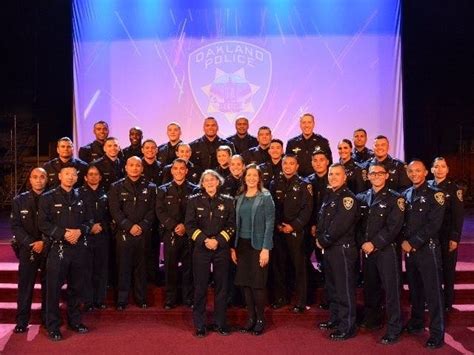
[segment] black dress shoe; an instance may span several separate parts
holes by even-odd
[[[270,306],[274,309],[279,309],[288,304],[288,301],[285,299],[281,298],[277,300]]]
[[[306,308],[305,306],[299,305],[295,305],[295,306],[291,308],[291,311],[296,314],[301,314],[305,312]]]
[[[415,324],[414,322],[410,322],[410,320],[404,328],[405,331],[410,334],[416,334],[420,333],[424,331],[424,329],[423,325]]]
[[[249,318],[244,326],[239,329],[240,332],[242,333],[246,333],[250,332],[254,329],[256,322],[256,320],[252,318]]]
[[[202,327],[200,328],[196,328],[195,332],[195,336],[199,338],[202,338],[206,336],[206,327]]]
[[[400,335],[398,334],[394,335],[386,334],[381,338],[380,343],[384,345],[391,345],[397,343],[399,340]]]
[[[444,340],[441,339],[429,338],[426,343],[426,347],[430,349],[434,349],[441,348],[444,344]]]
[[[222,327],[218,327],[216,330],[216,331],[219,335],[226,336],[230,335],[231,331],[231,330],[228,326],[224,326]]]
[[[184,303],[185,306],[192,309],[193,307],[193,300],[186,300]]]
[[[24,333],[26,332],[28,328],[27,326],[17,325],[16,325],[13,331],[15,333]]]
[[[142,303],[138,305],[139,307],[140,308],[145,309],[149,308],[148,307],[147,303]]]
[[[81,323],[73,325],[69,325],[69,328],[75,332],[83,334],[83,333],[87,333],[89,331],[88,327]]]
[[[360,328],[368,330],[377,330],[382,328],[383,326],[384,325],[380,322],[366,321],[362,321],[359,325]]]
[[[97,303],[93,306],[97,309],[102,310],[104,310],[108,307],[103,303]]]
[[[123,303],[118,303],[116,307],[117,311],[124,311],[126,309],[127,305]]]
[[[164,305],[164,309],[166,310],[170,310],[176,307],[176,305],[174,303],[170,302],[166,302]]]
[[[320,322],[318,325],[319,328],[323,330],[329,330],[336,329],[339,323],[331,321],[327,321],[325,322]]]
[[[264,330],[265,325],[263,320],[257,320],[257,322],[256,322],[252,332],[253,335],[258,336],[262,335]]]
[[[336,331],[330,334],[330,340],[338,341],[342,341],[346,340],[355,336],[355,331],[349,332],[342,332],[338,330],[336,330]]]
[[[59,341],[63,339],[63,337],[60,331],[58,330],[56,331],[52,331],[48,332],[48,336],[50,340],[55,341]]]
[[[94,308],[92,304],[84,304],[83,308],[83,312],[90,312],[94,310]]]

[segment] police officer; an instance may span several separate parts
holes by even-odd
[[[158,151],[156,142],[152,139],[148,139],[143,142],[142,146],[143,160],[142,158],[143,170],[143,175],[147,181],[151,182],[157,185],[161,185],[163,169],[163,166],[160,161],[157,160],[157,155]]]
[[[88,244],[86,252],[86,267],[84,271],[85,276],[84,289],[84,311],[90,311],[94,308],[102,310],[106,308],[106,292],[108,276],[108,264],[110,240],[110,217],[108,205],[108,197],[104,188],[100,186],[101,174],[95,165],[90,164],[87,169],[84,179],[85,183],[79,190],[82,198],[88,209],[92,213],[93,223],[88,238]]]
[[[192,154],[192,151],[190,145],[186,143],[179,143],[176,150],[176,155],[177,157],[186,161],[188,171],[186,176],[186,180],[194,184],[199,184],[200,176],[201,178],[202,169],[189,160]],[[163,184],[172,181],[171,168],[171,163],[163,168],[163,175],[162,182]]]
[[[269,189],[270,184],[273,179],[277,176],[281,174],[282,170],[282,158],[284,150],[283,149],[283,142],[278,139],[272,139],[268,151],[270,160],[263,163],[258,166],[262,172],[263,180],[263,184],[265,188]]]
[[[46,171],[42,168],[35,168],[30,172],[29,181],[31,186],[30,190],[15,197],[12,208],[11,219],[11,226],[15,243],[17,247],[19,260],[19,275],[17,305],[16,325],[14,329],[14,333],[24,333],[27,329],[30,316],[32,299],[34,287],[38,270],[40,270],[41,282],[41,311],[42,323],[45,324],[46,300],[46,276],[45,272],[47,248],[47,240],[42,235],[38,228],[38,203],[40,196],[45,189],[47,182],[47,178]]]
[[[406,171],[406,164],[400,160],[393,158],[388,154],[389,148],[389,143],[388,138],[382,135],[378,135],[374,141],[374,157],[368,160],[363,166],[363,176],[366,181],[366,176],[369,166],[374,163],[382,163],[389,174],[389,177],[386,183],[388,188],[398,192],[402,192],[409,187],[411,184]]]
[[[129,133],[130,146],[124,148],[122,152],[123,154],[123,160],[126,161],[129,157],[133,156],[137,156],[141,158],[143,157],[142,148],[143,130],[139,127],[134,127],[130,128]]]
[[[191,160],[192,162],[203,170],[216,168],[218,166],[216,154],[217,148],[222,145],[226,145],[230,147],[232,151],[232,156],[235,152],[234,145],[229,141],[218,136],[218,123],[214,117],[207,117],[204,121],[203,125],[204,135],[190,143],[192,153]]]
[[[406,326],[407,332],[411,334],[424,331],[424,321],[425,299],[428,307],[430,319],[430,336],[426,343],[427,348],[440,348],[444,343],[445,324],[443,302],[441,250],[439,240],[439,234],[443,220],[445,208],[445,194],[440,190],[427,184],[426,177],[428,172],[423,162],[418,160],[413,160],[408,166],[408,174],[413,186],[402,192],[407,204],[405,223],[403,234],[402,250],[405,254],[406,270],[412,307],[411,312],[411,317]]]
[[[366,147],[367,138],[367,134],[366,130],[362,128],[357,128],[353,133],[353,141],[354,149],[352,153],[352,157],[355,162],[361,164],[365,163],[369,159],[373,158],[374,154],[373,150]]]
[[[217,173],[225,179],[230,173],[229,166],[230,168],[230,163],[232,155],[232,151],[230,147],[228,146],[219,146],[216,151],[216,154],[218,165],[215,170]]]
[[[103,146],[109,134],[109,128],[107,122],[103,121],[99,121],[94,124],[93,128],[93,132],[96,139],[92,142],[84,146],[79,149],[79,158],[85,162],[88,163],[98,159],[104,155]]]
[[[380,328],[382,323],[381,294],[382,286],[385,291],[387,318],[387,328],[386,333],[381,339],[382,344],[393,344],[397,342],[402,331],[402,322],[400,292],[401,288],[401,266],[399,262],[397,240],[404,221],[405,202],[403,198],[396,192],[387,188],[385,184],[389,176],[383,164],[374,164],[369,167],[368,177],[371,183],[372,188],[357,195],[361,213],[360,227],[358,231],[358,241],[365,256],[363,260],[364,292],[364,301],[365,313],[361,328]]]
[[[73,143],[71,139],[67,137],[61,137],[57,142],[57,151],[58,157],[48,161],[43,166],[47,173],[48,177],[48,189],[56,188],[60,184],[59,180],[58,175],[62,167],[66,165],[71,165],[75,166],[78,172],[78,180],[75,187],[82,186],[83,182],[83,177],[88,164],[79,159],[75,159],[73,156]]]
[[[105,141],[103,148],[104,148],[105,155],[94,161],[94,165],[98,168],[102,176],[101,185],[105,190],[105,191],[109,191],[111,184],[120,179],[124,177],[123,170],[123,161],[119,158],[120,148],[119,143],[117,138],[113,137],[108,137]]]
[[[312,153],[318,149],[325,151],[328,156],[331,164],[332,162],[332,155],[328,140],[324,137],[318,134],[314,133],[315,123],[315,119],[313,115],[309,113],[305,113],[300,118],[300,126],[302,134],[290,139],[287,144],[286,153],[296,154],[300,166],[298,172],[299,176],[306,177],[313,173],[311,162]]]
[[[166,296],[164,308],[168,310],[176,307],[178,296],[178,263],[181,263],[182,295],[182,300],[185,305],[191,306],[193,301],[191,255],[191,242],[189,236],[186,232],[184,221],[189,196],[197,191],[197,186],[191,183],[186,180],[187,168],[185,160],[178,158],[172,164],[171,173],[173,177],[173,181],[160,186],[158,189],[156,201],[156,214],[163,232],[165,271],[165,288]]]
[[[244,158],[246,165],[253,164],[259,165],[270,160],[270,157],[268,151],[270,144],[272,140],[272,135],[271,130],[268,126],[263,126],[258,129],[257,139],[258,141],[258,145],[247,150],[242,153],[242,157]]]
[[[363,170],[352,158],[351,152],[352,150],[352,142],[347,139],[342,139],[338,144],[338,153],[340,158],[339,162],[344,165],[346,171],[347,181],[346,183],[348,188],[355,194],[365,191],[368,187],[366,182],[367,176],[363,177]]]
[[[274,179],[269,187],[275,202],[275,230],[272,269],[274,292],[274,301],[272,308],[277,309],[287,304],[287,269],[289,265],[289,258],[295,274],[295,281],[296,305],[291,309],[295,313],[301,313],[305,312],[307,293],[307,281],[304,245],[304,228],[309,221],[312,210],[312,186],[296,174],[299,167],[296,155],[288,155],[283,156],[282,165],[283,174]]]
[[[134,298],[137,305],[142,308],[147,308],[146,295],[147,288],[146,269],[146,249],[149,248],[153,232],[154,214],[156,191],[156,185],[147,181],[141,176],[143,169],[142,160],[137,157],[132,157],[127,160],[125,168],[127,176],[112,184],[109,194],[109,206],[111,215],[117,227],[116,234],[118,277],[118,287],[117,310],[122,311],[127,307],[129,290],[133,277]]]
[[[356,332],[356,323],[355,276],[354,267],[357,256],[357,250],[355,240],[355,227],[358,217],[358,205],[354,195],[345,185],[346,181],[345,168],[341,163],[335,163],[329,167],[328,181],[331,188],[324,200],[319,213],[316,236],[316,246],[323,250],[325,263],[325,285],[328,297],[330,316],[328,321],[319,323],[319,328],[325,330],[334,329],[329,338],[337,341],[346,340],[354,336]]]
[[[175,122],[172,122],[167,125],[167,135],[170,140],[166,143],[161,144],[158,148],[158,154],[157,158],[162,165],[164,166],[172,163],[177,156],[176,152],[178,144],[182,142],[181,138],[181,128],[179,124]]]
[[[226,304],[228,273],[230,258],[230,245],[235,229],[235,212],[232,198],[219,193],[219,188],[224,180],[214,170],[205,170],[202,175],[200,182],[201,192],[190,197],[186,212],[185,227],[188,234],[194,242],[193,258],[194,300],[193,318],[196,337],[204,337],[206,333],[206,306],[207,290],[211,263],[213,267],[213,274],[215,285],[215,304],[214,308],[215,330],[221,335],[228,335],[230,331],[226,321]]]
[[[80,333],[88,333],[88,328],[81,322],[80,299],[83,287],[84,259],[88,237],[93,221],[85,203],[78,190],[73,188],[77,181],[78,175],[75,166],[64,166],[59,173],[60,186],[43,194],[39,201],[39,207],[38,224],[40,231],[52,240],[52,245],[47,257],[47,303],[46,322],[49,338],[54,341],[62,340],[62,335],[60,331],[60,311],[59,307],[61,288],[66,279],[68,286],[67,295],[67,308],[68,324],[71,330]]]
[[[239,191],[242,185],[242,180],[245,169],[245,165],[242,156],[236,154],[231,157],[229,169],[231,173],[226,177],[225,177],[223,185],[220,191],[224,194],[230,195],[235,198]]]
[[[234,144],[235,149],[237,154],[241,154],[249,149],[258,145],[258,139],[248,133],[249,126],[249,122],[247,118],[243,116],[239,116],[235,121],[236,134],[228,137],[226,139]]]
[[[440,236],[441,251],[443,268],[445,307],[445,311],[451,311],[454,300],[454,293],[455,273],[457,258],[457,251],[461,236],[464,218],[463,193],[462,189],[451,179],[447,177],[449,170],[446,160],[442,157],[438,157],[434,159],[431,170],[434,176],[433,180],[428,181],[429,186],[440,188],[445,194],[445,210],[444,219],[439,236]]]

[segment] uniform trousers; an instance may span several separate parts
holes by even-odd
[[[105,304],[106,299],[107,281],[108,280],[109,252],[110,238],[108,233],[101,233],[88,236],[88,246],[85,255],[85,273],[84,296],[83,302],[88,305],[97,304]]]

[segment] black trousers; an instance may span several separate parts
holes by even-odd
[[[324,250],[325,270],[325,285],[327,292],[330,314],[330,321],[338,324],[338,330],[342,332],[349,333],[355,331],[356,309],[356,294],[355,290],[356,284],[354,268],[358,252],[355,246],[347,245],[331,246]]]
[[[457,249],[449,253],[449,240],[447,239],[441,241],[441,248],[442,264],[444,287],[444,303],[445,307],[451,307],[454,303],[454,297],[455,293],[454,291],[456,266],[458,254],[458,249]]]
[[[192,301],[193,295],[192,261],[191,252],[191,242],[187,234],[181,237],[174,234],[166,232],[163,236],[165,259],[164,257],[165,279],[165,284],[166,302],[177,304],[178,290],[179,270],[178,265],[181,261],[181,280],[182,300],[183,302]]]
[[[427,303],[430,317],[430,336],[438,340],[444,339],[445,326],[444,321],[444,305],[442,285],[442,275],[441,252],[439,245],[431,242],[414,252],[406,256],[406,269],[411,301],[412,305],[410,322],[415,326],[423,327],[424,323],[425,298]]]
[[[133,291],[135,302],[140,305],[146,302],[147,281],[146,276],[145,253],[145,244],[146,236],[142,235],[137,237],[128,236],[124,236],[122,232],[116,234],[117,256],[118,282],[118,294],[117,303],[124,304],[128,304],[129,291],[133,280]]]
[[[218,327],[222,327],[226,326],[226,311],[227,305],[226,300],[228,284],[228,274],[230,259],[230,252],[228,247],[223,248],[219,247],[215,250],[209,250],[203,244],[199,245],[195,244],[193,253],[194,298],[193,319],[196,328],[201,328],[205,326],[206,322],[206,306],[208,285],[211,263],[213,267],[213,276],[215,284],[214,317],[214,321]]]
[[[74,325],[81,323],[80,301],[84,280],[84,255],[87,249],[83,244],[69,245],[64,242],[54,242],[48,254],[46,271],[47,287],[46,318],[48,331],[55,331],[59,330],[61,321],[60,318],[60,310],[59,306],[60,300],[61,287],[67,282],[67,315],[69,324]]]
[[[40,271],[41,287],[41,314],[42,322],[45,323],[46,297],[46,274],[45,270],[46,264],[46,257],[44,253],[39,254],[32,251],[31,248],[21,247],[20,249],[19,262],[19,280],[18,285],[17,308],[16,323],[17,325],[26,327],[29,322],[31,311],[32,300],[34,288],[38,271]]]
[[[288,282],[287,271],[290,261],[294,269],[295,281],[296,304],[302,306],[306,306],[307,288],[307,266],[305,252],[304,236],[302,232],[291,234],[277,233],[274,236],[274,247],[272,251],[272,264],[271,262],[274,297],[275,300],[281,299],[288,299]]]
[[[100,233],[98,234],[88,236],[88,246],[85,255],[85,272],[84,293],[83,302],[86,304],[104,304],[106,300],[107,282],[108,279],[109,263],[108,259],[109,255],[110,235],[105,233]]]
[[[158,232],[158,228],[153,227],[151,231],[145,234],[145,255],[146,273],[147,281],[151,283],[158,283],[159,267],[160,236]]]
[[[316,289],[318,282],[321,282],[321,276],[314,266],[311,259],[313,254],[316,248],[315,243],[315,238],[311,234],[309,228],[305,228],[304,233],[304,241],[305,261],[306,265],[307,285],[307,304],[314,304],[316,301]]]
[[[387,334],[394,335],[400,334],[402,330],[402,322],[400,294],[401,288],[401,266],[399,262],[399,251],[396,244],[390,244],[383,249],[375,252],[363,258],[364,296],[364,307],[365,313],[364,318],[367,323],[378,324],[382,322],[382,287],[385,292],[385,298],[387,317]]]

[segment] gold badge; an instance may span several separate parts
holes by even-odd
[[[307,185],[308,192],[309,192],[311,196],[313,196],[313,192],[312,185],[310,184]]]
[[[463,202],[463,193],[461,189],[460,189],[456,191],[456,194],[459,200],[459,201]]]
[[[354,202],[353,198],[349,197],[345,197],[344,199],[343,197],[343,204],[346,210],[350,210],[353,206]]]
[[[403,198],[398,198],[397,200],[397,204],[401,212],[402,210],[402,213],[405,209],[405,202]]]
[[[224,211],[224,206],[225,205],[221,204],[219,205],[218,206],[218,210],[223,211]]]
[[[435,199],[440,205],[444,205],[445,199],[444,194],[442,192],[438,192],[434,194]]]

